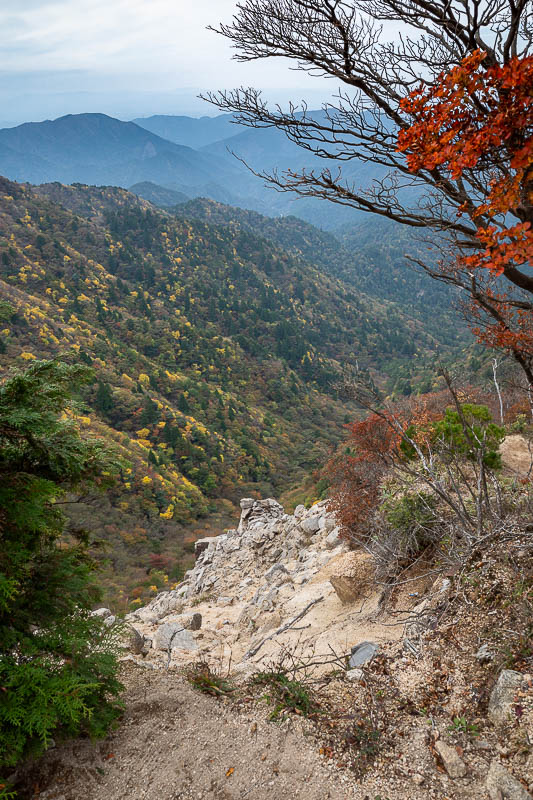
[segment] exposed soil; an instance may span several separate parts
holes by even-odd
[[[195,691],[177,672],[161,673],[127,664],[124,668],[126,714],[120,728],[104,742],[78,741],[53,748],[27,776],[22,796],[42,800],[123,800],[146,797],[155,800],[188,800],[203,798],[217,800],[306,798],[306,800],[353,797],[348,788],[348,777],[340,773],[332,775],[320,755],[316,744],[304,736],[297,720],[278,724],[267,721],[267,712],[251,704],[249,709],[230,700],[218,700]]]

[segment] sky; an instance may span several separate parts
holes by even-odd
[[[218,113],[215,108],[196,98],[199,91],[251,85],[264,89],[267,98],[280,102],[307,100],[311,107],[317,107],[335,90],[330,81],[310,77],[279,58],[242,65],[233,59],[230,42],[207,29],[207,25],[230,21],[236,6],[236,0],[81,0],[0,0],[0,127],[53,118],[64,114],[97,111],[124,119],[156,113],[201,115]]]

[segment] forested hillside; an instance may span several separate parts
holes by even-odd
[[[105,499],[88,505],[72,503],[72,515],[109,543],[108,589],[130,599],[167,579],[179,578],[184,561],[183,536],[198,518],[215,511],[231,513],[231,501],[253,490],[269,495],[296,483],[318,464],[342,435],[342,426],[353,410],[337,398],[336,383],[342,373],[358,366],[372,366],[381,381],[396,363],[410,363],[412,380],[428,381],[437,346],[446,347],[396,305],[374,299],[318,269],[314,264],[241,227],[218,226],[165,213],[121,189],[52,184],[34,188],[2,180],[0,188],[1,295],[0,362],[3,367],[61,354],[94,367],[96,382],[82,396],[88,410],[79,414],[79,425],[115,444],[130,465],[122,474],[120,485]]]

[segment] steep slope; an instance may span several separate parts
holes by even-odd
[[[372,366],[383,378],[388,365],[419,355],[424,364],[434,357],[436,341],[392,304],[378,303],[253,233],[180,219],[155,209],[125,190],[52,184],[33,189],[2,180],[0,187],[0,254],[1,295],[0,364],[5,367],[37,358],[68,354],[94,366],[98,381],[84,396],[89,410],[79,424],[116,444],[131,465],[120,487],[100,506],[74,508],[74,514],[111,544],[108,587],[126,594],[133,586],[145,596],[166,575],[177,577],[184,562],[184,536],[191,537],[195,519],[211,510],[231,516],[232,502],[244,489],[267,494],[297,483],[322,461],[354,411],[337,400],[336,380],[355,364]],[[156,575],[145,574],[152,564]]]
[[[428,255],[426,248],[399,225],[385,221],[370,219],[342,230],[336,235],[319,229],[297,217],[291,216],[276,218],[267,217],[253,211],[235,208],[202,197],[177,206],[173,211],[179,216],[191,219],[202,219],[210,224],[235,226],[241,230],[254,231],[307,263],[311,262],[327,274],[341,279],[348,285],[380,301],[392,301],[396,307],[409,308],[409,314],[420,322],[439,344],[442,359],[446,360],[450,347],[456,353],[470,344],[473,340],[456,307],[456,295],[448,288],[432,279],[424,272],[410,267],[405,257],[406,253]],[[410,376],[418,374],[417,388],[430,388],[433,373],[429,368],[424,378],[420,379],[421,362],[414,364],[404,360],[395,364],[388,363],[389,390],[408,394],[411,387]]]

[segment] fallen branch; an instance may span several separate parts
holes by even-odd
[[[243,658],[243,662],[256,655],[257,653],[266,642],[285,631],[289,629],[297,622],[305,616],[313,606],[314,606],[325,599],[322,595],[311,602],[297,615],[289,622],[282,626],[265,638],[257,645],[246,652]]]

